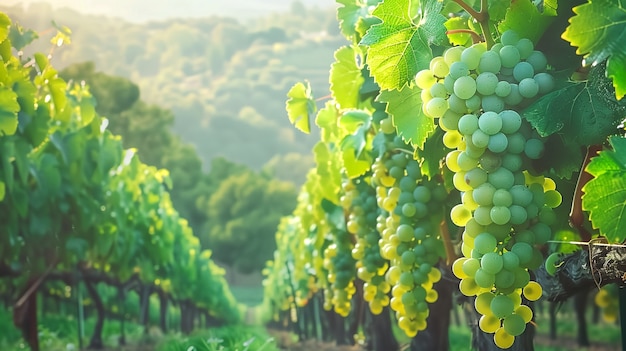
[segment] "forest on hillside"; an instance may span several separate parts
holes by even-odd
[[[309,79],[318,97],[328,93],[328,71],[335,50],[346,41],[339,33],[333,8],[322,10],[295,3],[287,12],[271,14],[246,23],[230,18],[213,17],[201,19],[171,20],[138,24],[115,18],[82,14],[66,8],[56,9],[44,4],[36,4],[37,12],[21,6],[0,7],[21,25],[35,30],[41,38],[28,48],[29,52],[50,52],[50,39],[56,31],[54,25],[71,29],[71,43],[55,50],[52,60],[58,68],[67,68],[75,64],[92,62],[92,74],[100,73],[127,78],[139,86],[142,100],[171,110],[174,116],[173,129],[182,139],[195,147],[206,170],[213,158],[220,156],[259,170],[264,168],[284,180],[300,185],[313,161],[307,154],[314,143],[316,135],[306,136],[295,132],[287,120],[283,104],[275,102],[283,101],[290,86],[305,77]]]

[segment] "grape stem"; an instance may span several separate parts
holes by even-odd
[[[446,220],[444,218],[440,224],[440,230],[446,254],[446,265],[451,266],[454,261],[458,258],[454,250],[451,239]]]
[[[467,3],[463,0],[453,0],[461,7],[471,16],[478,22],[483,33],[484,39],[487,45],[487,49],[489,49],[494,45],[494,41],[491,35],[489,24],[488,0],[481,0],[481,6],[480,11],[477,11],[473,8]]]
[[[585,170],[592,157],[596,156],[598,152],[602,149],[602,145],[590,145],[587,149],[586,155],[581,167],[578,178],[575,191],[569,216],[569,223],[572,228],[577,229],[583,241],[588,241],[592,238],[590,234],[584,227],[584,217],[582,207],[582,188],[592,179],[592,175]]]
[[[447,35],[454,34],[467,34],[471,35],[473,43],[477,43],[482,41],[482,37],[477,33],[476,32],[469,29],[456,29],[452,30],[448,30],[446,33]]]

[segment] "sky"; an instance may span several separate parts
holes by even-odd
[[[69,7],[82,13],[97,14],[118,17],[134,22],[142,22],[152,20],[161,20],[170,18],[205,17],[216,15],[241,18],[254,17],[272,12],[283,12],[289,9],[293,0],[45,0],[54,7]],[[309,6],[316,5],[323,7],[334,5],[334,0],[299,0]],[[2,0],[1,2],[10,5],[35,3],[43,0]]]

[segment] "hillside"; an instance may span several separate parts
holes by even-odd
[[[58,9],[41,4],[31,9],[19,6],[0,9],[7,12],[25,27],[35,29],[42,36],[33,46],[33,50],[47,52],[52,49],[48,39],[55,33],[50,21],[67,26],[72,30],[72,44],[53,50],[53,61],[59,69],[83,61],[93,61],[98,71],[128,78],[139,85],[143,100],[171,109],[175,116],[174,128],[184,141],[194,144],[206,168],[213,157],[222,156],[260,170],[270,159],[272,166],[280,168],[283,159],[290,162],[278,173],[299,173],[289,175],[299,183],[304,179],[304,172],[312,162],[309,156],[300,156],[308,153],[316,138],[299,133],[289,124],[284,107],[287,90],[296,82],[307,78],[311,81],[315,95],[320,97],[328,94],[328,69],[336,49],[345,44],[336,27],[334,10],[297,7],[245,22],[218,16],[186,20],[176,19],[156,22],[132,23],[124,20],[80,13],[66,8]]]

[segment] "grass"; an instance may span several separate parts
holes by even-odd
[[[187,337],[183,337],[176,335],[168,337],[161,343],[157,346],[156,351],[279,351],[273,338],[269,336],[263,327],[231,326],[198,331]]]

